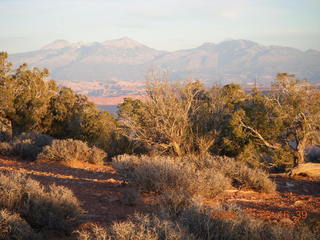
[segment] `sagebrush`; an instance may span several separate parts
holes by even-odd
[[[27,222],[16,213],[13,213],[5,209],[1,209],[0,212],[0,239],[3,240],[15,240],[13,239],[22,240],[40,240],[40,236],[34,232],[34,231]]]
[[[275,184],[269,179],[267,174],[263,170],[250,168],[244,162],[238,162],[233,159],[217,156],[206,155],[201,157],[197,156],[191,156],[180,158],[153,156],[155,157],[145,156],[122,155],[113,159],[113,166],[133,184],[145,191],[163,192],[172,189],[178,190],[182,189],[186,192],[192,195],[201,195],[205,197],[213,197],[232,186],[251,189],[258,191],[271,193],[275,191]]]
[[[19,173],[6,173],[0,172],[0,189],[1,193],[0,198],[0,208],[4,208],[19,213],[34,229],[53,229],[67,231],[72,225],[77,218],[83,212],[79,202],[70,189],[62,186],[52,185],[45,187],[38,182],[27,176]]]
[[[78,140],[71,139],[59,140],[55,139],[57,140],[53,140],[52,144],[45,147],[42,152],[38,155],[37,161],[42,162],[67,162],[65,163],[76,161],[80,161],[87,162],[95,164],[103,165],[105,160],[107,156],[106,152],[96,147],[89,147],[85,142]]]

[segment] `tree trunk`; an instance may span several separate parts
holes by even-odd
[[[302,140],[297,143],[297,145],[295,155],[295,167],[299,166],[301,164],[305,163],[305,158],[304,158],[306,143],[306,138],[303,138]]]

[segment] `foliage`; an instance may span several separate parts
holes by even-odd
[[[76,94],[69,88],[62,87],[55,96],[51,98],[49,109],[52,120],[52,126],[49,132],[49,134],[58,138],[73,138],[88,142],[93,145],[96,145],[109,151],[113,150],[109,147],[112,143],[114,131],[116,127],[116,122],[112,115],[105,111],[101,111],[97,109],[96,105],[88,101],[86,96]]]
[[[1,101],[0,111],[4,114],[4,118],[8,119],[11,123],[13,135],[16,136],[26,131],[46,131],[50,125],[50,119],[47,119],[48,104],[51,98],[54,94],[57,87],[54,81],[45,81],[49,74],[48,69],[41,70],[37,68],[30,70],[28,69],[26,64],[21,65],[14,71],[11,70],[11,63],[7,62],[8,55],[5,53],[0,53],[0,103]]]
[[[92,145],[101,147],[108,151],[114,151],[111,146],[116,126],[116,122],[113,116],[107,112],[98,110],[95,104],[88,101],[87,97],[74,93],[71,89],[63,87],[57,87],[56,83],[52,80],[48,81],[49,72],[47,69],[41,70],[37,68],[29,69],[25,63],[14,70],[11,69],[12,64],[7,60],[8,55],[2,52],[0,55],[0,131],[8,130],[12,130],[12,135],[17,136],[24,132],[32,132],[45,133],[57,138],[74,138],[89,142]],[[28,140],[25,145],[21,149],[28,148]]]
[[[66,231],[70,229],[72,222],[83,212],[77,199],[70,190],[62,186],[51,185],[48,187],[44,187],[38,182],[24,175],[17,173],[0,173],[0,188],[1,192],[0,201],[0,208],[5,208],[11,211],[14,211],[18,213],[35,229],[53,229]]]
[[[235,114],[234,126],[240,126],[239,131],[255,142],[256,148],[263,149],[276,156],[280,156],[286,153],[290,153],[295,166],[304,162],[304,158],[306,146],[316,137],[320,128],[319,112],[320,100],[320,92],[305,81],[301,81],[294,79],[294,75],[284,73],[280,73],[273,84],[270,92],[266,94],[256,93],[246,99],[241,105],[241,107]]]
[[[37,161],[46,162],[62,162],[69,163],[73,161],[78,161],[87,162],[95,164],[103,165],[107,155],[104,151],[98,148],[94,147],[90,148],[86,143],[79,140],[67,139],[63,140],[53,140],[52,144],[45,147],[41,153],[37,156]]]

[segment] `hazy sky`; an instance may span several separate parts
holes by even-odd
[[[311,48],[320,50],[320,0],[0,0],[0,51],[4,50],[10,53],[34,50],[38,49],[44,45],[57,39],[65,39],[72,42],[84,41],[89,42],[120,38],[124,36],[134,39],[151,47],[161,50],[173,50],[196,47],[205,42],[218,42],[228,39],[248,39],[267,45],[281,45],[294,47],[305,50]]]

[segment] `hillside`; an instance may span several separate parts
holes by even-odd
[[[57,40],[36,51],[10,55],[10,60],[16,65],[26,62],[32,66],[51,69],[52,78],[60,82],[64,85],[70,86],[79,92],[91,96],[115,96],[133,94],[141,91],[141,81],[143,84],[148,69],[168,69],[172,80],[184,79],[190,77],[201,80],[208,85],[234,82],[249,86],[256,80],[259,86],[268,86],[278,72],[284,72],[295,73],[298,78],[306,78],[315,83],[320,83],[320,52],[315,50],[302,51],[294,48],[275,46],[266,46],[247,40],[229,40],[217,44],[211,43],[206,43],[196,48],[169,52],[156,50],[128,38],[114,39],[103,42],[83,43],[70,43],[64,40]],[[84,87],[82,82],[88,82]]]

